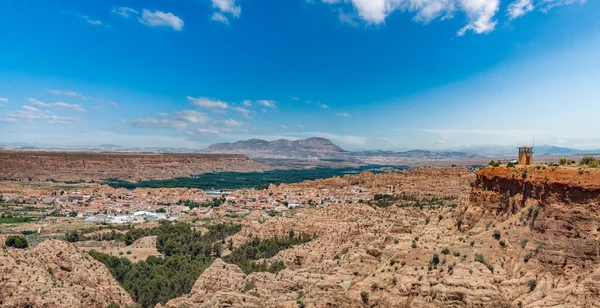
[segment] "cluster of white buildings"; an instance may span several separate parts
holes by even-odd
[[[164,213],[159,213],[144,211],[138,211],[133,213],[133,215],[111,215],[111,213],[105,214],[99,214],[86,218],[85,221],[87,223],[99,223],[118,224],[135,223],[139,223],[152,220],[177,220],[178,217],[169,217]]]

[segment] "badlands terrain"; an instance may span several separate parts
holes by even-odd
[[[317,235],[312,241],[281,251],[265,262],[283,261],[285,268],[275,273],[257,272],[247,274],[237,265],[224,262],[232,251],[228,248],[202,272],[188,294],[161,303],[156,307],[600,307],[600,171],[589,168],[539,166],[534,167],[487,167],[475,173],[462,169],[417,169],[411,172],[374,175],[370,173],[268,187],[269,193],[307,194],[339,200],[325,206],[306,206],[277,215],[268,215],[258,209],[241,218],[218,214],[209,219],[186,219],[200,231],[206,225],[226,221],[241,224],[242,230],[230,237],[232,250],[255,238],[285,237],[291,231]],[[130,296],[113,278],[107,268],[76,245],[57,240],[47,240],[36,246],[22,249],[4,247],[0,252],[0,305],[4,307],[105,307],[110,304],[123,307],[136,305]],[[143,238],[131,246],[155,245],[155,238]],[[367,194],[369,198],[354,197]]]

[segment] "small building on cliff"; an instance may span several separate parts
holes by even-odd
[[[534,150],[533,152],[533,147],[529,146],[520,146],[522,147],[518,147],[519,152],[518,155],[518,164],[521,165],[532,165],[533,163],[533,156]]]

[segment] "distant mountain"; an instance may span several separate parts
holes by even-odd
[[[465,159],[480,158],[483,156],[476,154],[472,153],[458,152],[452,151],[442,152],[423,150],[412,150],[400,152],[390,151],[375,150],[373,151],[353,152],[353,154],[358,156],[377,157],[390,157],[411,159],[430,160],[437,160],[460,159]]]
[[[309,139],[291,141],[286,139],[275,140],[271,142],[259,139],[254,139],[239,141],[232,143],[223,143],[213,144],[204,150],[212,153],[242,153],[257,157],[262,157],[266,156],[273,157],[288,157],[292,158],[299,157],[309,157],[314,156],[318,157],[327,156],[334,154],[344,153],[344,150],[329,140],[324,138],[307,138]]]
[[[518,155],[517,146],[505,146],[492,145],[488,146],[462,147],[453,149],[451,150],[472,154],[476,154],[486,156],[510,156],[515,157]],[[600,150],[583,150],[571,148],[554,146],[552,145],[542,145],[534,147],[534,156],[549,155],[575,155],[596,154],[600,154]]]

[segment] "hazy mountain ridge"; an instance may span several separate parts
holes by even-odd
[[[429,160],[464,159],[505,156],[516,157],[517,151],[516,146],[484,145],[480,146],[468,146],[449,149],[429,150],[416,149],[412,150],[358,150],[348,151],[343,149],[328,139],[314,137],[306,139],[292,141],[285,139],[270,141],[259,139],[242,140],[230,143],[219,143],[211,145],[203,149],[199,149],[172,147],[126,147],[110,144],[106,144],[95,146],[46,146],[38,144],[14,143],[0,144],[0,150],[44,151],[114,153],[151,153],[162,154],[187,153],[191,154],[198,153],[218,153],[245,154],[254,158],[313,158],[336,159],[355,159],[375,157],[388,157]],[[535,156],[548,155],[600,155],[600,150],[585,150],[549,145],[535,146]]]
[[[317,137],[300,140],[291,141],[286,139],[281,139],[269,142],[269,141],[258,139],[253,139],[231,143],[220,143],[209,146],[206,150],[210,152],[226,152],[231,151],[235,152],[252,151],[262,152],[283,153],[292,154],[292,152],[305,152],[328,153],[342,153],[344,150],[329,140],[324,138],[315,138]]]

